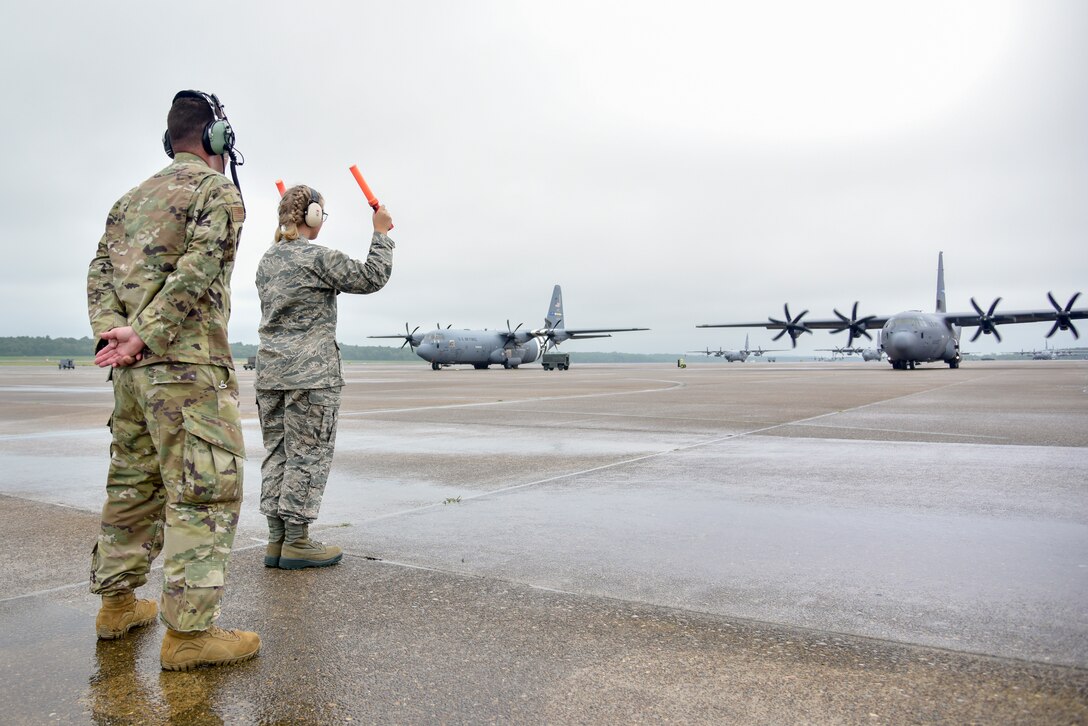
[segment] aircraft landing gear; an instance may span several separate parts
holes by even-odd
[[[954,361],[949,361],[948,364],[951,369],[958,369],[960,362],[959,360],[952,360]]]
[[[439,362],[435,361],[431,363],[432,370],[438,371],[440,369]]]

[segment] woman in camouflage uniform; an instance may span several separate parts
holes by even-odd
[[[256,282],[262,309],[256,370],[257,401],[266,454],[262,464],[261,512],[268,518],[270,535],[264,565],[289,569],[333,565],[341,560],[341,549],[309,538],[308,527],[317,518],[332,459],[343,382],[340,355],[336,341],[337,293],[369,294],[382,289],[391,274],[394,243],[386,234],[392,226],[391,217],[383,205],[375,211],[370,249],[365,261],[356,260],[341,252],[314,244],[327,217],[322,196],[310,187],[301,185],[288,188],[281,198],[278,211],[279,222],[274,241],[257,266]]]

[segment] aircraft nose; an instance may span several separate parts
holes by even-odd
[[[421,343],[420,345],[416,346],[415,351],[418,356],[425,360],[431,361],[434,358],[436,347],[433,343]]]
[[[915,333],[906,331],[896,331],[885,337],[885,349],[891,359],[904,359],[909,358],[909,354],[917,337]]]

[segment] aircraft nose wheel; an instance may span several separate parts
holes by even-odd
[[[439,362],[432,362],[431,364],[432,370],[438,371],[440,367],[438,363]]]

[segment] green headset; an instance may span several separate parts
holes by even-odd
[[[174,96],[171,105],[183,98],[193,98],[202,100],[208,104],[213,116],[213,120],[207,123],[202,132],[202,145],[205,152],[213,156],[228,154],[233,158],[235,135],[219,100],[215,95],[193,90],[182,90]],[[169,129],[163,134],[163,148],[170,159],[175,155],[169,135]]]

